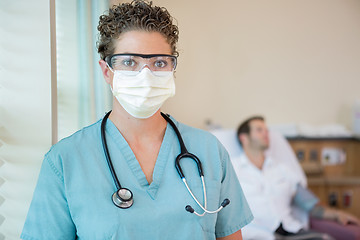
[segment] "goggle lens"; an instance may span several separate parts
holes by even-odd
[[[177,60],[175,56],[167,55],[150,55],[128,54],[118,54],[110,56],[106,60],[109,65],[113,70],[124,71],[129,71],[138,72],[142,70],[146,65],[153,73],[160,72],[171,72],[175,70],[176,66],[176,62]]]

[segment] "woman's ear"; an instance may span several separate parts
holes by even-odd
[[[113,73],[108,66],[105,61],[101,59],[100,61],[99,59],[99,64],[102,71],[102,73],[106,82],[111,85],[112,85]]]

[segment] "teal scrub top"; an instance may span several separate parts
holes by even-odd
[[[215,137],[208,132],[187,126],[172,119],[179,129],[187,149],[201,160],[204,174],[207,196],[208,210],[216,210],[226,197],[231,203],[217,214],[206,214],[202,218],[186,211],[184,206],[191,205],[198,213],[203,212],[191,197],[175,168],[175,158],[180,152],[179,142],[173,128],[168,124],[153,172],[153,182],[149,185],[135,156],[128,144],[111,120],[107,121],[105,132],[110,155],[121,186],[132,190],[134,201],[133,206],[127,209],[120,209],[114,205],[111,198],[116,188],[103,152],[100,131],[101,120],[56,143],[45,156],[31,204],[21,236],[24,240],[57,239],[97,239],[101,240],[114,239],[174,239],[212,239],[229,235],[239,230],[250,222],[253,217],[229,159],[227,152]],[[186,158],[181,161],[181,166],[190,188],[201,203],[204,203],[202,186],[197,167],[193,160]]]

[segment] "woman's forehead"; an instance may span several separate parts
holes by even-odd
[[[139,30],[135,30],[133,31],[129,31],[121,34],[119,38],[114,42],[115,50],[114,54],[123,53],[127,53],[148,54],[171,54],[171,47],[167,40],[161,33],[157,32],[151,32]]]

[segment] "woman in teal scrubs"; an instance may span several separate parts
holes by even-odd
[[[132,191],[133,203],[131,207],[122,210],[113,204],[112,196],[116,188],[105,157],[101,139],[101,120],[79,131],[55,144],[45,156],[33,198],[23,230],[21,238],[26,240],[45,239],[132,239],[228,239],[241,239],[241,228],[250,222],[253,218],[226,151],[216,138],[207,132],[184,125],[170,117],[178,129],[188,150],[201,160],[206,189],[207,210],[216,210],[224,199],[230,199],[230,204],[217,213],[198,216],[185,210],[185,206],[190,205],[198,214],[203,212],[186,188],[175,167],[175,159],[180,152],[179,140],[174,130],[161,115],[160,108],[164,101],[176,93],[173,74],[176,67],[178,28],[172,23],[172,19],[167,10],[143,1],[135,1],[131,3],[123,3],[110,9],[108,13],[101,16],[98,28],[100,35],[98,48],[101,58],[99,62],[105,80],[110,86],[114,95],[113,108],[104,126],[105,136],[109,153],[111,157],[114,170],[122,186]],[[205,201],[201,179],[195,162],[189,158],[183,158],[180,163],[190,189],[203,206]]]

